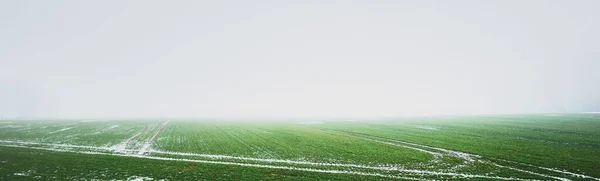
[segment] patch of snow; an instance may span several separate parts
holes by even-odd
[[[29,171],[24,171],[15,173],[12,175],[19,176],[28,176],[32,173],[36,171],[32,170],[27,170]]]
[[[23,126],[15,125],[7,125],[0,127],[1,128],[20,128]]]
[[[170,121],[167,121],[163,123],[148,140],[147,139],[143,146],[138,152],[137,154],[140,155],[142,155],[148,151],[152,145],[153,142],[159,134],[164,128],[168,123]]]
[[[62,129],[50,132],[49,134],[52,134],[65,131],[72,129],[74,127],[65,127],[67,128],[62,128]]]
[[[128,177],[127,180],[128,181],[154,181],[154,178],[149,177],[137,176],[130,176],[132,177]],[[166,181],[163,179],[159,179],[161,180],[157,180],[160,181]]]
[[[600,181],[600,178],[597,178],[582,174],[575,173],[564,170],[559,170],[555,168],[550,168],[544,167],[528,164],[512,161],[505,160],[501,160],[504,161],[514,163],[516,163],[522,165],[533,167],[550,171],[558,173],[567,174],[575,177],[582,178],[592,179],[595,180]]]
[[[106,131],[119,127],[119,125],[112,125],[108,127],[99,131],[93,133],[90,135],[94,135],[99,134]]]
[[[418,125],[414,127],[416,127],[416,128],[428,130],[437,130],[441,129],[439,127],[429,126]]]
[[[217,155],[161,151],[151,150],[151,142],[166,124],[166,122],[159,128],[149,140],[150,144],[139,150],[127,150],[123,147],[123,152],[100,152],[107,150],[114,150],[114,148],[60,144],[40,143],[13,141],[4,141],[0,140],[0,143],[9,143],[8,146],[66,152],[72,152],[88,154],[95,154],[133,157],[160,160],[192,162],[203,163],[233,165],[264,168],[282,169],[326,173],[333,173],[376,176],[390,178],[403,179],[424,180],[420,178],[406,177],[400,177],[391,173],[383,174],[364,171],[356,171],[352,168],[382,171],[393,171],[419,175],[431,175],[448,176],[460,178],[474,178],[500,180],[530,180],[530,179],[471,174],[467,173],[457,173],[454,171],[438,171],[414,169],[407,169],[400,165],[385,165],[373,166],[356,164],[340,163],[315,162],[294,160],[275,159],[263,158],[243,157],[224,155]],[[477,161],[482,163],[481,156],[442,148],[397,140],[392,139],[367,136],[354,136],[356,137],[382,143],[400,146],[432,154],[437,155],[461,158],[469,162]],[[568,178],[544,174],[519,168],[502,165],[491,162],[485,162],[500,168],[504,168],[526,173],[559,180],[569,180]],[[586,175],[573,173],[567,171],[551,168],[537,167],[554,172],[569,174],[581,178],[586,178],[596,180],[600,179]],[[146,154],[147,152],[168,155],[175,155],[195,157],[202,157],[200,158],[173,158],[165,156],[154,156]],[[127,180],[143,180],[154,179],[148,177],[132,176]],[[300,167],[302,165],[307,165],[327,167],[326,169]],[[85,148],[94,151],[80,151],[69,148]],[[280,163],[291,164],[295,166],[284,166],[272,163]],[[23,176],[29,172],[14,173]],[[40,147],[39,145],[54,146],[52,147]],[[343,167],[338,170],[330,167]],[[260,162],[258,163],[251,163],[246,161]],[[144,151],[141,155],[139,151]],[[140,132],[145,132],[148,130],[144,130]],[[528,166],[538,167],[533,165]]]
[[[16,131],[24,131],[32,129],[33,128],[28,127],[24,127],[24,128],[17,129]]]
[[[24,172],[19,172],[21,173],[15,173],[12,175],[21,176],[28,176],[28,173]]]
[[[283,169],[324,173],[335,173],[344,174],[365,175],[401,179],[422,180],[422,178],[406,177],[400,177],[396,175],[376,173],[360,171],[345,170],[325,169],[310,168],[287,166],[260,164],[239,162],[207,160],[193,159],[173,158],[154,156],[130,154],[118,154],[97,152],[85,151],[75,151],[52,148],[28,147],[34,149],[49,150],[53,151],[70,152],[89,154],[108,155],[130,157],[143,158],[156,160],[177,161],[201,163],[233,165],[263,168]],[[505,177],[482,175],[463,173],[446,172],[412,169],[406,169],[400,166],[379,167],[349,164],[337,164],[313,162],[300,162],[318,166],[350,166],[358,168],[371,169],[386,171],[396,171],[410,174],[423,175],[431,175],[448,176],[464,178],[480,178],[498,180],[531,180],[529,179],[523,179],[511,177]],[[546,175],[529,171],[524,172],[530,173],[534,173],[538,175],[561,180],[566,180],[565,178]],[[10,146],[29,148],[25,146],[11,145],[5,145]],[[139,179],[137,176],[131,179]],[[259,158],[250,158],[254,160]],[[519,169],[518,171],[525,171]],[[147,177],[140,177],[143,179]]]
[[[131,137],[112,147],[115,152],[125,153],[127,151],[126,148],[129,143],[142,134],[148,130],[151,125],[149,125],[143,128],[143,129],[139,131]]]

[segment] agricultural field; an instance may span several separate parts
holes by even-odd
[[[388,118],[334,119],[272,119],[250,120],[215,119],[111,120],[0,120],[0,180],[600,180],[600,113],[580,113],[573,114],[501,115]]]

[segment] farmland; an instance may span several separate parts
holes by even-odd
[[[592,113],[573,114],[502,115],[341,119],[269,119],[247,120],[223,119],[167,119],[145,120],[0,120],[0,180],[181,180],[420,180],[600,180],[600,114]]]

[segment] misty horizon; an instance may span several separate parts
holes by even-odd
[[[600,43],[599,1],[437,1],[277,2],[222,1],[218,2],[181,1],[165,4],[152,1],[8,1],[0,3],[0,40],[0,117],[5,118],[46,118],[229,117],[388,117],[446,115],[599,112],[600,108],[600,52],[596,50]]]

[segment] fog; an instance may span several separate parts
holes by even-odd
[[[176,117],[323,116],[401,116],[410,115],[532,113],[600,111],[600,11],[600,1],[536,1],[497,0],[493,1],[215,1],[41,1],[0,1],[0,114],[3,118],[22,117]]]

